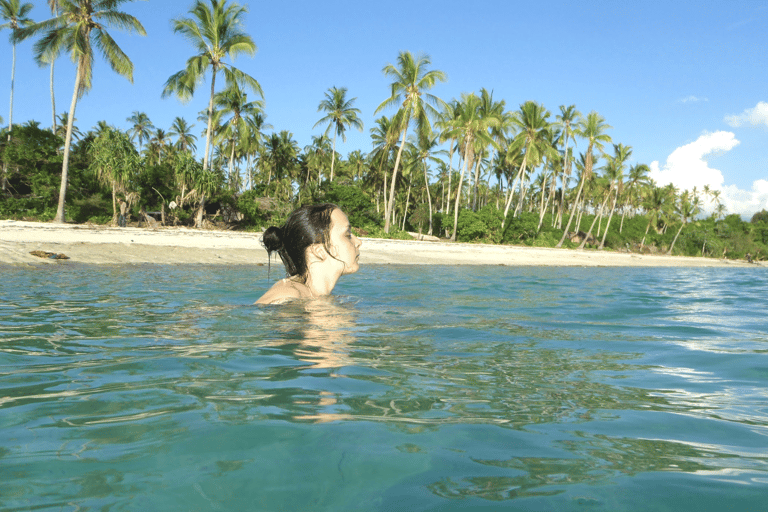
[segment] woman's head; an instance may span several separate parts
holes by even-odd
[[[277,251],[285,266],[288,276],[306,276],[308,271],[307,254],[307,249],[316,244],[320,244],[330,256],[336,259],[339,252],[338,244],[332,243],[332,226],[334,211],[339,211],[336,215],[337,223],[342,221],[341,216],[346,217],[336,205],[328,203],[304,206],[292,212],[282,227],[270,227],[263,234],[262,242],[269,254]],[[334,234],[333,238],[342,241],[343,234]],[[337,226],[337,230],[344,228],[347,232],[349,228],[347,221],[347,226]],[[340,259],[346,268],[347,263]],[[357,268],[350,269],[353,273]]]

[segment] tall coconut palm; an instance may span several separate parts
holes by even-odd
[[[54,85],[54,74],[55,60],[50,61],[50,89],[52,113],[52,127],[51,132],[56,133],[57,132],[55,96]],[[59,0],[48,0],[48,5],[53,16],[58,15],[59,9]]]
[[[622,233],[623,227],[624,219],[628,210],[634,210],[639,206],[640,198],[640,190],[649,184],[649,180],[650,168],[645,164],[638,164],[630,167],[628,174],[628,181],[625,187],[626,204],[623,209],[619,232]]]
[[[451,133],[454,127],[453,122],[460,115],[461,103],[455,98],[444,105],[435,123],[435,127],[441,131],[440,139],[440,143],[449,142],[448,184],[448,193],[446,213],[450,214],[450,203],[452,186],[451,181],[453,173],[452,166],[452,159],[456,144],[456,139],[445,134]]]
[[[383,176],[383,195],[385,218],[389,210],[387,206],[388,202],[386,187],[387,187],[387,170],[382,171],[384,163],[390,161],[390,154],[393,149],[397,147],[399,135],[397,128],[399,121],[396,115],[394,119],[383,116],[375,120],[376,126],[370,130],[373,146],[371,154],[372,161],[378,161],[378,171],[376,175],[376,180],[378,180],[378,176]]]
[[[480,96],[480,104],[478,108],[478,112],[481,117],[491,120],[487,124],[487,129],[492,140],[497,141],[497,148],[500,141],[505,140],[505,132],[508,128],[511,121],[511,115],[504,112],[505,103],[504,100],[498,101],[493,101],[493,92],[481,87]],[[478,157],[476,162],[475,169],[473,192],[473,210],[477,210],[478,206],[478,199],[480,176],[480,167],[479,163],[483,159],[488,146],[485,142],[485,138],[476,140],[480,144],[477,148]],[[506,119],[506,125],[502,122]]]
[[[484,117],[480,109],[481,101],[474,93],[462,94],[461,108],[458,113],[458,117],[452,122],[453,128],[442,133],[444,137],[458,140],[463,152],[463,164],[456,193],[454,212],[454,225],[451,240],[455,242],[457,228],[461,193],[466,172],[469,166],[475,163],[475,152],[477,140],[481,141],[480,146],[485,148],[489,144],[497,145],[491,137],[489,129],[499,123],[499,119],[495,117]]]
[[[701,206],[699,197],[695,193],[691,194],[686,189],[680,196],[675,205],[675,213],[681,221],[681,225],[674,238],[667,253],[668,255],[672,254],[675,244],[684,227],[690,220],[701,212]]]
[[[33,21],[27,17],[33,7],[33,3],[21,3],[20,0],[0,0],[0,17],[6,22],[0,25],[0,30],[6,29],[10,29],[9,41],[12,45],[12,60],[9,117],[8,136],[10,141],[10,132],[13,126],[13,106],[16,56],[16,45],[19,40],[23,39],[23,28],[33,25]]]
[[[603,144],[610,142],[611,138],[604,132],[612,127],[606,123],[604,118],[596,112],[592,111],[585,117],[580,117],[575,132],[575,134],[588,141],[588,146],[585,155],[585,163],[577,192],[572,205],[568,223],[561,238],[556,247],[561,247],[568,234],[573,217],[580,205],[580,197],[585,183],[591,178],[593,163],[593,151],[597,149],[602,152]]]
[[[92,87],[92,72],[94,60],[94,49],[99,51],[115,72],[133,81],[133,64],[107,31],[108,26],[112,26],[145,35],[145,30],[141,23],[133,16],[117,10],[126,0],[59,0],[59,15],[51,19],[31,26],[23,30],[24,37],[44,31],[43,37],[33,46],[37,62],[51,62],[64,50],[68,52],[77,65],[74,88],[69,114],[63,157],[61,186],[55,222],[65,222],[65,207],[72,128],[77,102]]]
[[[437,135],[429,134],[427,136],[419,137],[415,145],[417,159],[421,161],[423,169],[425,181],[425,188],[428,202],[429,216],[429,224],[428,235],[433,235],[433,214],[432,201],[429,186],[428,160],[436,163],[440,160],[434,156],[434,154],[439,144]]]
[[[230,181],[233,179],[235,152],[238,140],[250,133],[248,122],[256,114],[263,112],[264,105],[262,101],[248,101],[247,94],[241,89],[237,83],[233,83],[223,91],[216,94],[214,99],[218,115],[230,117],[221,125],[223,138],[230,143],[230,152],[228,177]]]
[[[7,28],[10,29],[10,33],[9,40],[12,45],[12,60],[11,79],[9,120],[7,140],[11,141],[11,136],[13,117],[13,109],[16,55],[16,44],[21,38],[22,28],[30,26],[33,22],[26,16],[33,7],[32,3],[27,3],[21,4],[19,0],[0,0],[0,17],[6,22],[0,25],[0,30]],[[6,184],[7,164],[4,163],[0,180],[2,183],[2,190],[6,190]]]
[[[626,163],[632,153],[632,147],[620,144],[614,144],[614,155],[607,158],[606,175],[610,182],[610,186],[608,195],[610,196],[611,189],[614,193],[614,198],[604,233],[600,243],[598,249],[603,249],[612,218],[615,211],[619,195],[622,193],[624,174]]]
[[[427,92],[439,81],[447,80],[445,73],[439,70],[427,70],[432,61],[428,55],[420,55],[415,58],[410,52],[404,51],[399,54],[397,61],[397,67],[388,63],[383,69],[383,73],[392,79],[390,97],[377,107],[375,114],[387,107],[398,106],[399,110],[397,118],[399,122],[397,129],[402,132],[401,143],[396,157],[385,219],[385,232],[389,233],[390,225],[390,220],[395,194],[395,187],[397,174],[410,122],[415,119],[417,132],[421,135],[427,133],[430,126],[430,118],[436,117],[438,113],[435,107],[443,104],[442,100]]]
[[[571,163],[570,159],[571,151],[569,145],[569,138],[575,141],[574,134],[574,126],[577,119],[581,117],[581,113],[576,109],[575,105],[566,106],[561,104],[560,109],[561,113],[556,116],[556,120],[562,130],[564,163],[563,161],[563,172],[561,182],[560,198],[558,207],[557,226],[558,228],[562,227],[562,211],[563,207],[567,181],[571,173]]]
[[[352,126],[363,132],[363,123],[359,118],[360,110],[352,106],[357,98],[347,100],[346,95],[347,91],[346,87],[338,88],[334,86],[329,89],[325,94],[325,99],[321,101],[318,107],[318,112],[324,112],[328,113],[313,126],[316,127],[327,122],[329,124],[325,132],[326,137],[332,128],[334,133],[333,140],[333,150],[331,162],[331,166],[330,181],[333,182],[334,171],[336,140],[337,135],[341,136],[343,141],[346,142],[345,132],[348,127]]]
[[[193,134],[191,132],[195,125],[194,124],[190,125],[188,123],[183,117],[177,116],[174,120],[169,131],[168,135],[176,138],[175,149],[182,151],[196,151],[196,145],[197,137]]]
[[[193,95],[198,84],[203,80],[208,69],[211,69],[211,83],[209,103],[207,114],[206,144],[203,168],[208,170],[213,130],[213,110],[217,72],[223,70],[227,86],[237,83],[240,87],[252,90],[263,97],[261,86],[254,78],[223,60],[227,55],[233,60],[241,54],[254,55],[257,48],[251,37],[242,30],[243,18],[248,8],[226,0],[208,0],[209,5],[201,0],[196,0],[190,11],[192,18],[178,18],[173,21],[174,32],[182,34],[196,49],[199,53],[187,60],[186,68],[172,75],[166,82],[162,95],[164,97],[175,95],[183,101],[188,101]]]
[[[152,131],[155,127],[150,120],[147,114],[143,112],[134,111],[130,117],[125,120],[132,124],[129,133],[132,141],[138,138],[139,150],[141,150],[144,142],[150,139],[152,135]]]
[[[521,130],[510,143],[507,154],[509,158],[516,153],[524,153],[522,163],[518,172],[520,193],[518,202],[514,213],[515,217],[522,208],[525,197],[525,173],[528,165],[534,166],[538,164],[544,156],[553,153],[554,149],[551,144],[549,134],[550,124],[548,119],[551,114],[543,105],[532,101],[527,101],[521,105],[517,114],[513,119],[513,123]],[[504,219],[502,223],[502,229],[511,204],[514,189],[510,186],[504,212]]]

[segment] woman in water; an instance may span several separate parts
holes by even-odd
[[[321,204],[301,207],[293,212],[282,227],[271,226],[263,234],[262,242],[270,257],[273,252],[277,252],[285,267],[288,277],[276,282],[255,304],[274,304],[301,298],[314,298],[329,295],[341,275],[355,273],[359,268],[359,248],[362,242],[352,233],[348,218],[335,204]]]

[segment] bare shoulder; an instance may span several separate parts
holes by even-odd
[[[295,283],[287,280],[280,280],[273,285],[264,295],[255,302],[255,304],[277,304],[295,299],[301,298],[303,295]]]

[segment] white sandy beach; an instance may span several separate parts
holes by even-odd
[[[146,263],[169,264],[267,264],[267,254],[260,242],[260,233],[202,230],[183,228],[116,228],[97,226],[0,220],[0,264],[17,264],[26,265],[84,263],[95,264],[131,264]],[[560,249],[441,242],[389,240],[362,238],[360,264],[422,264],[617,267],[629,266],[724,267],[765,267],[763,263],[753,264],[741,261],[657,255],[642,255],[607,251]],[[63,260],[47,259],[31,255],[30,251],[42,251],[66,255],[69,259]]]

